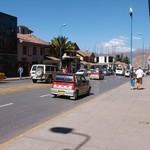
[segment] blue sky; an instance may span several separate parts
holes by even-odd
[[[68,25],[61,27],[61,35],[68,37],[69,41],[76,42],[81,50],[95,51],[99,52],[108,53],[112,53],[112,51],[122,51],[126,52],[130,51],[130,47],[131,19],[129,13],[129,8],[132,7],[133,11],[133,49],[142,48],[142,42],[144,36],[144,47],[149,49],[150,45],[150,23],[148,9],[148,0],[42,0],[44,1],[36,0],[4,0],[0,2],[0,12],[10,14],[18,18],[18,25],[23,25],[34,31],[34,35],[46,41],[49,41],[60,34],[60,26],[65,23]],[[143,34],[140,37],[138,34],[139,32]]]

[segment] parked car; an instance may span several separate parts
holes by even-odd
[[[91,87],[89,82],[90,81],[86,79],[85,76],[79,74],[67,73],[63,74],[65,73],[59,73],[56,75],[56,79],[52,82],[51,93],[52,97],[61,96],[66,96],[71,98],[69,99],[74,99],[74,100],[78,99],[78,97],[85,94],[88,95],[90,94]]]
[[[57,72],[57,67],[53,65],[39,64],[35,64],[33,65],[32,66],[30,72],[31,80],[32,78],[33,83],[36,83],[38,81],[46,81],[47,83],[49,82],[50,84],[55,77]]]
[[[75,73],[78,74],[82,75],[87,76],[88,74],[86,69],[80,69]]]
[[[104,75],[103,71],[99,69],[94,69],[96,70],[93,70],[89,76],[90,79],[98,79],[103,80],[104,79]]]
[[[110,75],[110,71],[106,68],[101,69],[103,70],[104,75]]]
[[[125,71],[125,77],[130,77],[130,71],[131,70],[127,69]]]
[[[112,75],[114,75],[114,73],[113,69],[109,68],[111,69],[107,69],[109,70],[109,74]]]
[[[88,69],[87,72],[88,75],[90,75],[94,69]]]
[[[116,72],[115,70],[116,75],[120,75],[124,76],[125,70],[123,67],[116,67]]]

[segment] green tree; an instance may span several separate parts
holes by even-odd
[[[117,60],[115,61],[125,62],[123,63],[129,64],[129,59],[126,55],[124,58],[123,54],[124,53],[120,54],[117,54],[115,59]]]
[[[123,54],[122,52],[120,56],[121,62],[123,62],[124,58]]]
[[[64,36],[59,37],[61,36],[56,37],[58,38],[53,38],[51,41],[52,46],[56,52],[56,54],[62,58],[63,54],[67,51],[70,50],[70,51],[75,49],[72,42],[67,40],[69,39],[68,38]]]
[[[75,48],[74,43],[73,43],[70,41],[67,40],[69,39],[63,36],[58,36],[57,38],[53,38],[51,41],[52,47],[55,51],[56,55],[60,57],[60,66],[59,66],[61,71],[63,64],[62,57],[64,54],[65,53],[69,51],[71,51],[75,52]]]
[[[116,56],[115,60],[117,61],[121,61],[121,57],[120,54],[116,54]]]
[[[123,62],[127,64],[129,64],[129,59],[126,55],[126,57],[124,57]]]

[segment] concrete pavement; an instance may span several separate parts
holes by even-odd
[[[0,150],[150,150],[150,76],[148,76],[143,78],[142,90],[130,90],[130,86],[129,83],[126,83],[93,99],[89,102],[85,103],[78,107],[50,120],[39,126],[34,128],[27,132],[17,137],[16,137],[5,143],[0,145]]]
[[[11,77],[4,79],[7,81],[20,80],[31,79],[31,77],[27,76],[26,77],[22,77],[21,79],[18,77]],[[4,80],[3,79],[3,81],[4,81]]]

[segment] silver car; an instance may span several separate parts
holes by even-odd
[[[78,74],[82,75],[87,76],[88,74],[86,69],[80,69],[75,73]]]
[[[96,79],[103,80],[105,75],[104,74],[102,70],[96,69],[94,70],[93,70],[89,76],[90,79]]]

